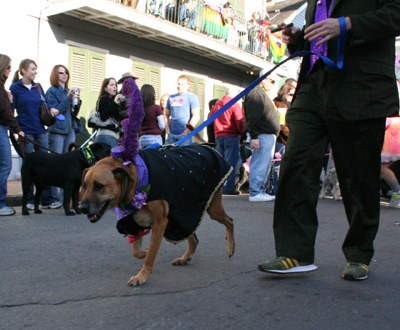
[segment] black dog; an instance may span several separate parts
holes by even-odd
[[[27,198],[31,184],[35,183],[36,191],[34,202],[35,206],[34,212],[37,214],[42,212],[39,208],[39,201],[45,185],[52,186],[56,186],[64,189],[64,200],[63,205],[66,215],[76,215],[70,209],[70,201],[72,195],[73,207],[78,215],[81,213],[78,208],[79,198],[79,188],[81,184],[81,180],[84,169],[89,167],[99,160],[106,157],[110,156],[111,148],[107,143],[98,142],[84,148],[76,150],[63,154],[54,154],[39,152],[33,152],[28,154],[24,160],[21,170],[21,175],[23,191],[22,206],[22,215],[29,215],[27,208]]]

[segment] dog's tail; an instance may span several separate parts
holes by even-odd
[[[70,152],[79,148],[79,147],[76,143],[72,142],[68,145],[67,151]]]

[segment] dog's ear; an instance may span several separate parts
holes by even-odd
[[[85,177],[87,173],[90,168],[85,168],[82,173],[81,183],[82,182],[83,182]]]
[[[97,160],[104,159],[102,158],[109,157],[111,154],[111,146],[105,143],[99,142],[97,142],[90,145],[90,148],[93,153],[93,154]]]
[[[125,185],[126,178],[128,178],[128,187],[124,189],[126,192],[121,202],[126,205],[130,204],[131,203],[136,191],[137,178],[137,174],[136,167],[132,164],[128,166],[120,165],[114,168],[113,172],[114,176],[115,179],[119,181],[123,184]]]

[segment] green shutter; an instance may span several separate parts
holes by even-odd
[[[189,92],[191,92],[198,96],[199,101],[200,115],[200,119],[197,125],[198,127],[203,121],[204,123],[205,103],[205,80],[203,79],[191,76],[188,76],[190,80]],[[200,132],[200,134],[204,139],[204,130]]]
[[[161,93],[160,89],[161,83],[161,69],[160,67],[136,61],[132,61],[133,63],[133,73],[139,78],[135,81],[140,89],[144,84],[149,84],[153,86],[155,90],[156,94],[156,100],[160,99]]]
[[[226,93],[226,87],[221,85],[214,85],[213,98],[222,99],[223,95],[224,97]]]
[[[234,14],[242,18],[246,17],[245,16],[245,0],[234,0],[234,4],[233,8]]]
[[[104,80],[105,76],[106,55],[95,51],[73,46],[69,46],[69,61],[68,65],[70,74],[69,88],[79,87],[82,103],[79,116],[83,125],[85,135],[89,135],[90,133],[87,129],[87,120],[92,110],[96,105],[102,82]],[[78,135],[76,139],[77,144],[81,144],[86,140],[86,136]]]

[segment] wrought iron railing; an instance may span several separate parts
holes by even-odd
[[[218,4],[214,4],[218,1],[206,0],[114,0],[114,1],[146,13],[200,33],[224,43],[263,58],[273,63],[272,51],[270,47],[269,34],[269,26],[262,26],[259,21],[255,24],[245,20],[238,16],[233,14],[232,9]]]

